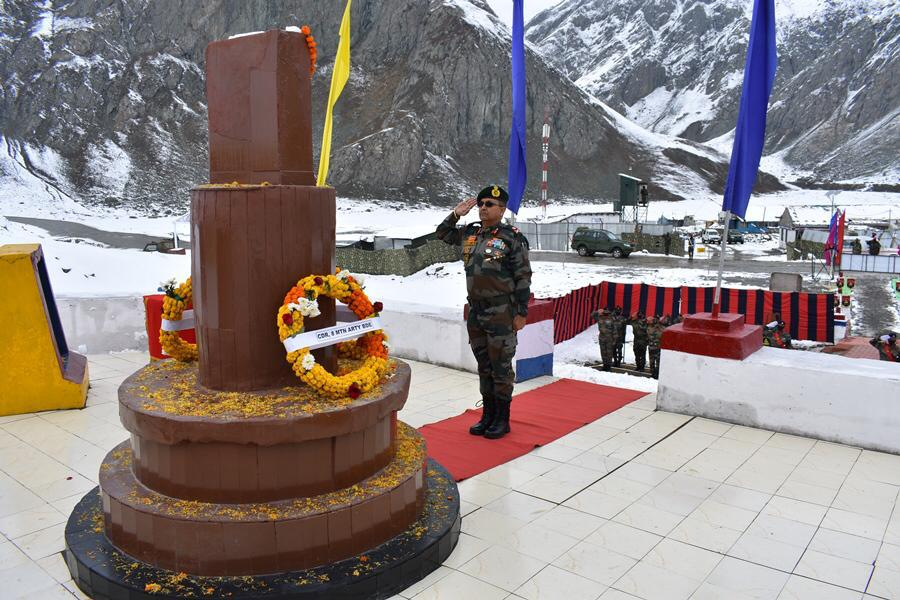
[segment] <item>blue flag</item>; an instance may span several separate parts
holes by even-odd
[[[524,53],[524,17],[523,6],[524,0],[514,0],[513,7],[512,50],[512,100],[513,116],[510,137],[510,144],[508,168],[508,186],[509,200],[507,206],[510,211],[517,214],[520,206],[527,180],[525,127],[526,95],[526,79]]]
[[[723,209],[744,219],[749,200],[757,175],[765,138],[767,108],[775,76],[777,63],[774,0],[754,0],[754,4],[740,105],[723,204]]]

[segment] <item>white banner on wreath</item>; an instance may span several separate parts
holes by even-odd
[[[161,331],[179,331],[195,329],[194,310],[191,309],[183,311],[182,319],[177,321],[162,319],[161,324]]]
[[[297,334],[283,341],[285,348],[288,353],[304,348],[316,349],[358,338],[365,334],[383,329],[379,316],[371,319],[366,319],[351,323],[340,324],[333,327]]]

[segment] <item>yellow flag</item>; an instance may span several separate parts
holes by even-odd
[[[348,0],[343,16],[339,33],[340,38],[333,69],[331,85],[323,131],[323,135],[317,180],[317,186],[325,186],[329,168],[330,152],[332,137],[333,108],[342,92],[350,74],[350,13],[352,0]]]

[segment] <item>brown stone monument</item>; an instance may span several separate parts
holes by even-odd
[[[361,592],[340,597],[377,597],[397,591],[428,573],[452,550],[459,532],[458,503],[455,486],[437,464],[427,462],[422,436],[395,418],[408,397],[410,368],[399,360],[379,389],[355,400],[335,401],[319,397],[292,374],[277,336],[276,313],[287,291],[303,276],[334,272],[335,189],[313,187],[308,50],[303,35],[275,30],[212,43],[207,50],[211,182],[192,191],[192,273],[199,365],[164,361],[149,365],[128,378],[119,389],[120,418],[132,437],[109,453],[101,467],[99,493],[91,492],[75,510],[67,528],[67,561],[78,584],[88,593],[126,586],[132,575],[94,569],[90,552],[78,552],[82,546],[131,560],[150,577],[171,572],[184,575],[179,584],[207,576],[234,576],[220,592],[243,593],[254,575],[268,583],[252,590],[261,597],[273,597],[271,577],[304,569],[344,569],[351,580],[345,584],[326,576],[345,595],[347,585]],[[359,570],[340,567],[363,552],[385,552],[385,560],[363,588],[357,580]],[[308,322],[308,330],[334,325],[334,302],[320,297],[321,316]],[[333,372],[339,364],[332,347],[317,351],[317,361]],[[421,552],[385,550],[392,544],[421,544]],[[426,545],[409,531],[441,531]],[[100,519],[92,535],[82,524]],[[293,586],[310,578],[295,576]],[[86,517],[94,501],[96,516]],[[290,597],[303,597],[303,586]]]
[[[334,273],[335,223],[335,190],[331,187],[313,187],[309,60],[308,48],[300,34],[274,30],[265,33],[216,42],[209,45],[206,54],[210,139],[210,179],[213,184],[231,182],[269,184],[231,189],[213,185],[192,191],[192,275],[197,336],[200,353],[200,384],[214,389],[244,391],[297,383],[284,358],[284,347],[270,334],[275,312],[289,289],[302,275]],[[334,301],[323,297],[320,301],[321,316],[310,320],[308,330],[335,325]],[[316,352],[317,361],[333,372],[335,364],[333,348]]]

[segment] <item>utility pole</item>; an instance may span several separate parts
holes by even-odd
[[[542,130],[542,159],[543,157],[542,170],[541,196],[542,220],[546,220],[547,215],[548,189],[548,157],[549,147],[550,127],[548,117],[548,109],[545,108],[544,122]]]

